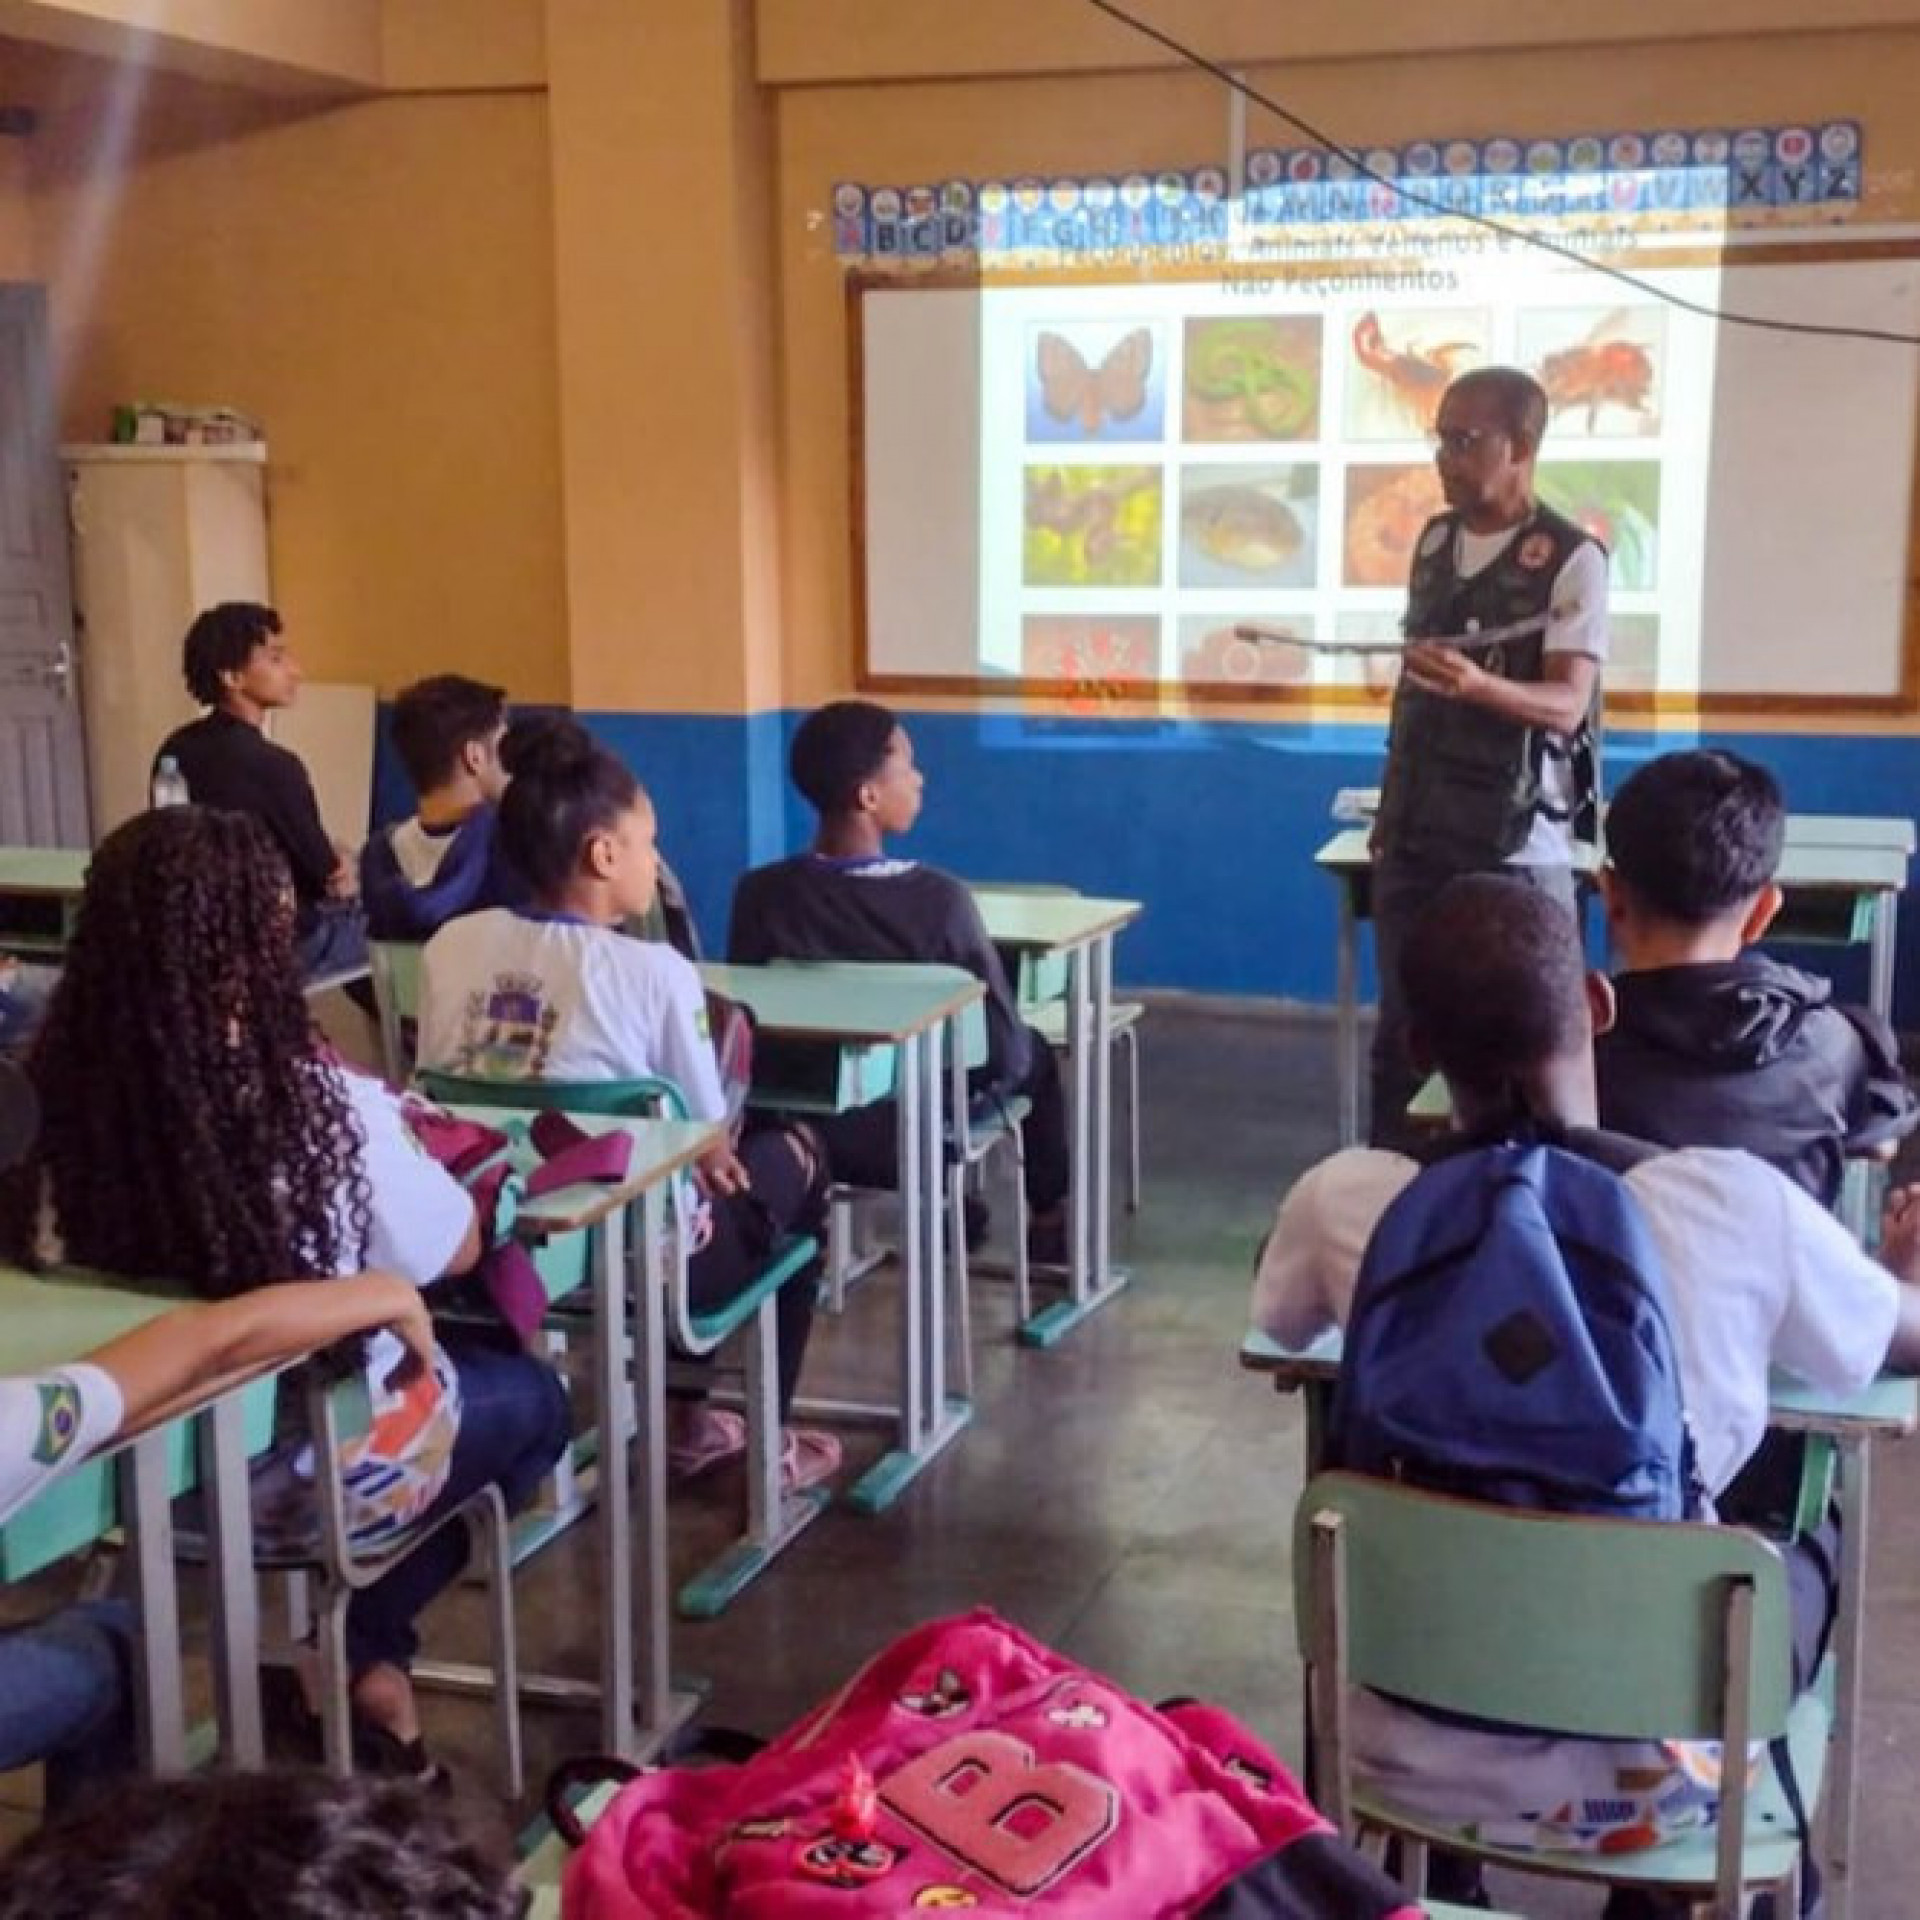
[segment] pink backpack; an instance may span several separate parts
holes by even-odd
[[[661,1770],[631,1778],[592,1826],[565,1873],[564,1920],[891,1920],[924,1909],[1103,1920],[1259,1913],[1271,1920],[1410,1920],[1418,1911],[1393,1884],[1337,1838],[1278,1759],[1226,1713],[1194,1703],[1157,1711],[1054,1653],[986,1610],[913,1630],[873,1659],[835,1696],[741,1766]],[[556,1826],[577,1842],[578,1824],[556,1806]]]

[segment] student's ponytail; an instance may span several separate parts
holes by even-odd
[[[503,742],[501,758],[511,779],[500,805],[499,834],[505,855],[542,898],[559,891],[575,872],[584,840],[593,833],[606,831],[645,794],[633,774],[617,756],[598,744],[580,723],[566,716],[537,716],[515,724]]]

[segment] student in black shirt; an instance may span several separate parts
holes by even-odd
[[[1022,1133],[1030,1214],[1029,1248],[1035,1258],[1053,1263],[1065,1255],[1064,1206],[1070,1174],[1060,1073],[1047,1041],[1022,1023],[1003,967],[966,885],[944,871],[886,853],[885,836],[909,831],[920,811],[924,784],[909,737],[892,712],[873,702],[843,700],[817,710],[803,722],[792,743],[789,773],[820,819],[811,850],[746,874],[736,887],[727,946],[731,962],[754,965],[778,959],[948,964],[973,972],[987,987],[988,1060],[975,1073],[975,1090],[1025,1095],[1032,1105]],[[898,1179],[892,1102],[879,1102],[822,1125],[836,1177],[858,1185],[892,1186]]]
[[[354,865],[330,840],[322,823],[310,778],[298,756],[268,740],[263,729],[268,712],[293,704],[302,681],[301,668],[282,637],[282,620],[273,607],[229,601],[202,612],[188,629],[183,648],[183,676],[189,692],[210,711],[171,734],[156,753],[155,765],[172,758],[195,804],[256,815],[268,827],[288,863],[296,896],[296,939],[301,967],[309,979],[366,966],[366,928],[357,902]]]
[[[1606,817],[1607,863],[1600,876],[1616,958],[1616,1022],[1596,1044],[1601,1125],[1661,1145],[1741,1148],[1763,1159],[1830,1208],[1840,1194],[1845,1156],[1888,1152],[1920,1119],[1887,1024],[1865,1009],[1834,1005],[1829,982],[1751,951],[1782,905],[1774,875],[1784,838],[1785,803],[1768,770],[1731,752],[1695,750],[1661,755],[1621,786]]]

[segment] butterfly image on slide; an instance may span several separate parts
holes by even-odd
[[[1101,437],[1105,429],[1124,424],[1128,437],[1151,437],[1159,434],[1159,393],[1153,378],[1155,357],[1152,331],[1143,325],[1126,333],[1101,356],[1092,359],[1060,332],[1048,329],[1037,332],[1033,373],[1037,379],[1037,395],[1030,386],[1029,420],[1036,438]]]

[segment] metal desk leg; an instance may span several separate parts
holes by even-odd
[[[1338,1144],[1344,1148],[1359,1142],[1359,1092],[1360,1070],[1357,995],[1357,925],[1352,878],[1344,876],[1340,879],[1336,955],[1336,1064]]]
[[[182,1774],[188,1769],[178,1601],[172,1545],[167,1430],[164,1426],[135,1440],[121,1457],[122,1514],[128,1521],[130,1556],[141,1628],[135,1644],[136,1704],[141,1749],[152,1772],[162,1775]]]
[[[1076,1301],[1083,1309],[1091,1306],[1096,1296],[1108,1290],[1110,1278],[1112,1069],[1112,939],[1104,936],[1095,942],[1090,957],[1093,973],[1093,1007],[1090,1070],[1092,1161],[1090,1172],[1090,1246],[1091,1270],[1087,1287],[1076,1291]]]
[[[634,1618],[634,1573],[631,1528],[630,1440],[633,1389],[627,1363],[628,1258],[626,1216],[616,1210],[594,1232],[594,1366],[600,1440],[597,1512],[601,1563],[600,1624],[603,1745],[608,1752],[625,1758],[637,1755],[633,1709],[635,1685]],[[658,1378],[642,1381],[642,1391],[658,1391]],[[644,1516],[643,1531],[651,1531],[652,1511]]]
[[[903,1392],[899,1446],[881,1458],[848,1492],[848,1505],[869,1515],[886,1509],[931,1459],[962,1431],[972,1416],[965,1401],[948,1401],[945,1392],[945,1171],[940,1027],[936,1027],[902,1042],[897,1107],[903,1298],[900,1360]]]
[[[198,1422],[198,1443],[209,1536],[209,1589],[211,1653],[218,1715],[228,1765],[255,1771],[266,1764],[259,1678],[259,1614],[253,1567],[253,1543],[244,1409],[240,1394],[228,1394],[215,1401]]]
[[[640,1587],[637,1595],[639,1742],[642,1758],[655,1759],[679,1729],[698,1711],[703,1694],[698,1685],[676,1689],[670,1667],[671,1572],[667,1536],[668,1486],[666,1424],[667,1366],[665,1260],[686,1258],[682,1240],[668,1237],[668,1187],[656,1184],[641,1197],[643,1228],[638,1249],[628,1245],[626,1267],[634,1282],[632,1391],[635,1395],[639,1447]]]
[[[1872,1009],[1890,1022],[1892,1015],[1898,923],[1899,894],[1891,891],[1875,895],[1870,941],[1869,1001]]]
[[[1870,1475],[1871,1437],[1857,1432],[1838,1435],[1840,1457],[1841,1559],[1835,1640],[1835,1705],[1831,1744],[1831,1779],[1824,1909],[1831,1920],[1846,1920],[1850,1905],[1856,1765],[1862,1695],[1861,1655],[1864,1641],[1868,1527],[1870,1523]]]
[[[1069,1291],[1067,1299],[1052,1303],[1021,1326],[1018,1336],[1024,1345],[1050,1347],[1127,1283],[1128,1275],[1113,1270],[1110,1263],[1111,1147],[1111,936],[1103,936],[1070,954],[1070,1023],[1072,1070],[1071,1198]]]

